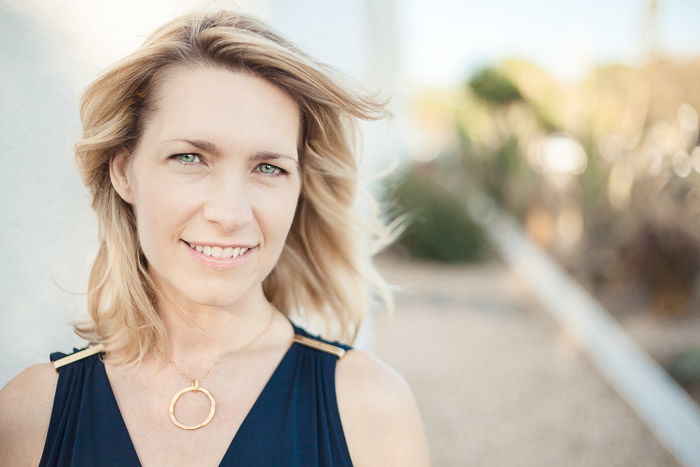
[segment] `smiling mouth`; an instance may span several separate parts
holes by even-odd
[[[247,252],[257,247],[257,245],[252,247],[225,247],[204,245],[206,246],[198,245],[193,245],[183,240],[184,243],[190,248],[198,252],[204,256],[215,259],[233,259],[242,256]]]

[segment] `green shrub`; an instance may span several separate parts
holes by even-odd
[[[700,347],[692,347],[675,354],[664,363],[664,367],[668,372],[679,384],[684,385],[696,384],[700,383]]]
[[[491,67],[487,67],[475,73],[469,81],[468,86],[474,94],[484,101],[496,106],[510,103],[515,101],[522,100],[522,96],[516,84],[507,76],[499,70]]]
[[[416,164],[401,171],[387,182],[387,193],[392,203],[401,213],[409,212],[413,220],[397,242],[413,257],[448,263],[476,261],[491,256],[491,252],[482,229],[466,214],[464,203],[439,185],[430,174],[431,169],[430,164]]]

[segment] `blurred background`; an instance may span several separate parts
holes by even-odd
[[[395,245],[379,255],[376,264],[397,289],[397,311],[392,317],[380,311],[368,317],[356,346],[371,349],[410,382],[423,416],[434,466],[480,465],[655,466],[700,465],[700,85],[700,3],[680,0],[621,0],[616,2],[359,0],[351,2],[313,0],[94,2],[70,0],[49,3],[0,0],[0,87],[4,111],[0,117],[4,167],[0,173],[3,250],[0,385],[30,364],[47,361],[50,352],[84,345],[64,323],[84,314],[87,274],[97,248],[96,223],[73,163],[72,146],[80,133],[77,103],[81,90],[107,66],[135,49],[158,25],[197,6],[239,7],[262,18],[304,49],[370,89],[392,95],[391,118],[363,125],[362,171],[369,175],[394,168],[390,176],[365,186],[384,202],[388,219],[407,212],[413,221]]]

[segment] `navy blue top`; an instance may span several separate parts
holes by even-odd
[[[220,466],[352,466],[338,411],[335,389],[335,368],[338,356],[294,341],[279,363],[238,430],[221,461]],[[47,436],[39,466],[137,466],[141,465],[120,412],[99,352],[57,368],[59,374]],[[292,322],[296,334],[334,345],[349,351],[352,347],[312,335]],[[61,352],[50,353],[51,362],[69,355]],[[74,348],[73,353],[83,349]]]

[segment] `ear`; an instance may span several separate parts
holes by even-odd
[[[110,176],[111,182],[115,190],[124,201],[130,204],[133,202],[133,189],[128,170],[129,165],[129,153],[126,149],[121,149],[112,157],[109,164]]]

